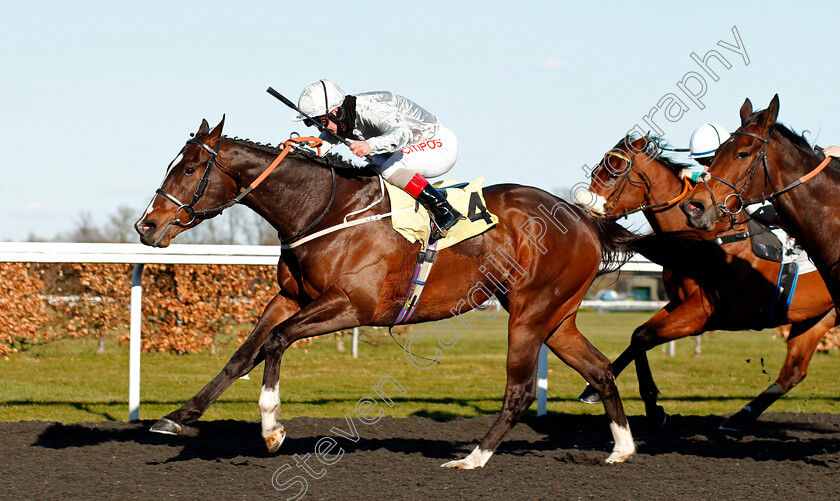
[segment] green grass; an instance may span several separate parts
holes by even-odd
[[[386,413],[395,417],[417,415],[433,417],[476,416],[498,412],[505,385],[506,315],[489,321],[487,313],[473,312],[465,317],[472,325],[469,329],[454,321],[463,335],[450,349],[443,349],[439,365],[420,370],[407,361],[402,350],[385,334],[365,334],[358,359],[351,358],[349,336],[346,354],[336,353],[332,335],[317,339],[307,350],[292,348],[284,355],[280,382],[283,416],[338,417],[353,411],[359,398],[375,395],[371,388],[384,376],[393,376],[407,390]],[[66,340],[39,346],[0,361],[0,421],[37,420],[68,422],[127,419],[128,352],[111,342],[105,355],[95,355],[96,343],[91,340]],[[785,356],[785,344],[771,332],[709,333],[702,337],[703,355],[694,357],[694,338],[677,341],[675,357],[667,356],[660,347],[649,352],[652,369],[661,392],[660,401],[669,413],[701,415],[733,413],[774,381]],[[236,347],[227,342],[215,356],[208,353],[181,356],[165,353],[149,353],[142,356],[141,419],[155,419],[177,408],[218,373]],[[806,380],[771,407],[771,411],[816,412],[840,412],[840,384],[836,375],[840,366],[840,354],[815,354]],[[634,328],[650,316],[645,313],[580,313],[577,324],[595,346],[612,360],[624,349]],[[553,413],[602,414],[603,407],[583,405],[575,400],[585,384],[579,375],[550,354],[548,410]],[[251,373],[251,380],[239,380],[208,410],[203,419],[259,419],[257,404],[262,376],[262,365]],[[632,364],[617,381],[628,415],[644,414]],[[437,343],[433,324],[416,325],[413,332],[426,334],[411,345],[417,355],[433,356]]]

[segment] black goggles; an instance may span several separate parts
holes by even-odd
[[[343,106],[338,109],[338,114],[329,113],[315,117],[312,117],[312,119],[305,119],[303,124],[307,127],[318,126],[322,128],[326,128],[330,121],[337,124],[341,121],[344,115]]]
[[[330,120],[326,114],[321,116],[315,117],[311,120],[306,118],[303,123],[306,127],[317,126],[325,128],[328,124]]]

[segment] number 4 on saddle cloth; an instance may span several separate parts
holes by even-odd
[[[488,230],[498,223],[498,217],[487,210],[482,193],[483,178],[479,178],[471,183],[456,184],[451,181],[443,181],[435,183],[435,187],[445,194],[450,204],[467,218],[460,221],[448,231],[445,237],[430,243],[431,227],[431,220],[428,212],[417,203],[414,199],[399,188],[386,184],[391,204],[392,218],[392,227],[412,243],[421,242],[421,248],[407,295],[402,308],[397,317],[394,325],[407,323],[413,314],[418,303],[427,278],[431,270],[437,252]]]
[[[487,211],[482,193],[484,178],[479,178],[472,182],[457,184],[453,181],[445,180],[434,183],[435,188],[446,194],[447,199],[454,208],[466,217],[448,230],[447,235],[435,242],[438,251],[449,247],[469,238],[483,233],[498,223],[498,217]],[[400,189],[386,183],[391,204],[393,228],[411,242],[422,242],[424,247],[428,245],[431,231],[431,220],[427,211],[418,204],[415,199]],[[415,211],[405,210],[413,206]]]

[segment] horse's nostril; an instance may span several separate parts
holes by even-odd
[[[136,223],[135,228],[139,234],[144,235],[148,235],[154,232],[157,226],[154,222],[147,221],[141,220]]]

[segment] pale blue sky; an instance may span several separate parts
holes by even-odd
[[[738,110],[746,97],[762,109],[778,91],[781,101],[780,120],[822,145],[840,143],[840,122],[834,114],[838,99],[837,25],[840,9],[834,2],[589,2],[340,2],[231,2],[5,1],[0,19],[0,166],[4,188],[0,203],[0,240],[23,240],[31,233],[47,238],[72,229],[74,219],[85,210],[101,225],[121,204],[144,210],[172,159],[204,117],[214,126],[226,113],[226,134],[275,144],[303,128],[290,120],[295,114],[264,92],[269,85],[295,101],[303,86],[322,77],[334,80],[349,93],[388,89],[413,99],[436,115],[460,137],[460,160],[447,177],[468,180],[483,176],[489,184],[508,182],[535,185],[551,191],[586,181],[582,165],[592,165],[634,125],[649,129],[643,118],[670,92],[689,106],[680,119],[670,123],[661,111],[652,118],[674,146],[686,147],[691,131],[703,121],[714,121],[733,131],[738,123]],[[703,111],[676,86],[691,71],[703,75],[706,85]],[[715,83],[689,56],[693,52],[701,57],[715,49],[732,65],[728,70],[715,60],[709,63],[720,79]],[[750,63],[737,53],[718,45],[718,40],[735,45],[735,25]]]

